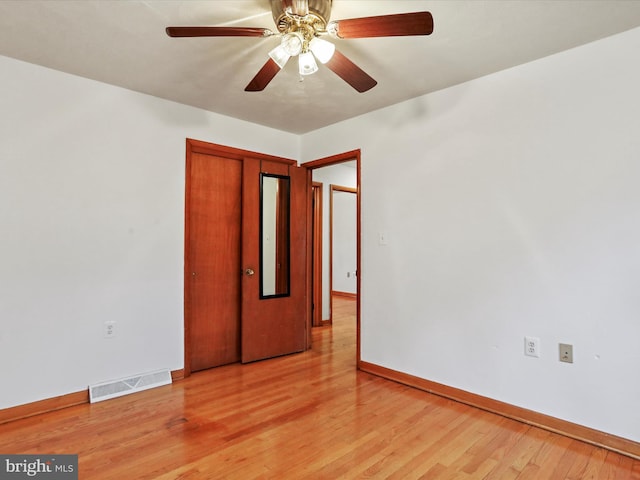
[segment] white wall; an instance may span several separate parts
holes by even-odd
[[[322,183],[323,209],[322,229],[323,233],[322,274],[322,319],[327,320],[331,318],[330,271],[330,261],[331,257],[329,252],[330,244],[330,200],[331,196],[330,189],[331,184],[336,185],[353,188],[357,187],[357,169],[341,163],[316,169],[312,171],[312,175],[313,181]]]
[[[640,108],[640,64],[635,60],[640,49],[640,28],[582,47],[416,99],[307,134],[303,138],[303,157],[306,161],[361,147],[362,241],[362,360],[377,364],[631,439],[640,442],[640,384],[637,380],[640,363],[640,187],[640,135],[638,131]],[[524,335],[540,337],[542,353],[540,359],[523,356]],[[558,362],[558,342],[574,344],[574,365]],[[389,245],[378,245],[379,231],[388,232]]]
[[[0,409],[86,389],[88,384],[162,368],[177,369],[183,368],[183,269],[185,137],[293,158],[299,157],[300,137],[6,58],[0,56],[0,227],[3,239],[0,251],[0,362],[3,382]],[[117,320],[115,339],[102,338],[103,322]]]

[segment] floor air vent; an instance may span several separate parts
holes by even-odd
[[[100,383],[89,386],[90,403],[93,403],[125,395],[165,385],[172,384],[171,373],[167,370],[160,371],[142,374],[123,379]]]

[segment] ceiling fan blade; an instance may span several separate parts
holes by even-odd
[[[359,67],[345,56],[336,50],[330,60],[325,65],[350,85],[356,90],[361,93],[369,90],[375,86],[377,82]]]
[[[337,36],[340,38],[361,38],[395,36],[424,35],[430,35],[433,31],[433,18],[430,12],[425,11],[423,12],[407,13],[339,20],[330,23],[337,27]]]
[[[273,59],[269,58],[268,60],[256,75],[249,83],[244,90],[248,92],[257,91],[263,91],[266,87],[281,69],[281,68]]]
[[[167,35],[171,37],[246,37],[263,37],[270,36],[274,34],[271,30],[264,28],[232,27],[219,27],[197,26],[175,26],[166,28]]]

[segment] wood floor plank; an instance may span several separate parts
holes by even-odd
[[[416,413],[406,418],[404,422],[392,431],[392,440],[383,448],[378,451],[367,460],[353,467],[347,474],[352,478],[385,478],[401,468],[413,457],[415,451],[424,447],[429,440],[427,433],[429,420],[438,414],[440,407],[434,403],[424,406]],[[434,431],[430,430],[430,435],[434,436]],[[419,402],[414,402],[419,405]]]
[[[608,452],[597,478],[605,478],[611,480],[620,480],[640,477],[640,467],[638,470],[638,475],[634,477],[633,474],[633,459],[610,452]],[[632,472],[628,475],[625,475],[625,471]]]
[[[487,441],[480,443],[469,450],[471,457],[470,461],[463,467],[463,471],[470,474],[474,474],[477,472],[479,465],[483,464],[487,458],[493,459],[498,463],[503,459],[507,451],[517,444],[517,440],[530,428],[523,424],[515,424],[508,419],[504,418],[490,423],[490,427],[491,432],[487,437]]]
[[[543,430],[527,426],[525,430],[506,451],[500,462],[496,466],[485,478],[485,480],[496,480],[517,478],[538,451],[539,452],[550,433]]]
[[[461,414],[459,418],[449,423],[447,427],[443,430],[441,435],[437,436],[426,448],[417,450],[416,455],[400,469],[388,478],[399,479],[417,479],[422,477],[425,472],[430,472],[437,464],[447,468],[453,459],[460,455],[460,451],[471,444],[476,438],[471,434],[476,430],[475,419],[467,415]]]
[[[571,455],[565,457],[565,454],[570,448],[574,441],[573,439],[552,434],[549,434],[545,439],[540,449],[528,464],[523,469],[521,475],[516,478],[519,480],[530,478],[560,478],[564,479],[570,466],[567,460],[571,461]]]
[[[616,480],[640,480],[640,461],[576,441],[356,370],[355,301],[335,298],[333,326],[314,329],[312,350],[302,353],[245,365],[235,364],[200,372],[174,384],[91,405],[85,404],[0,425],[0,451],[4,453],[78,453],[80,478],[126,480],[290,479],[383,478],[394,479],[533,479],[598,478]]]

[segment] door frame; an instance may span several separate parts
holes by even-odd
[[[312,327],[324,326],[329,324],[329,321],[322,321],[322,314],[323,310],[322,301],[322,268],[323,228],[322,222],[323,214],[323,183],[312,181],[312,243],[311,247],[312,257],[312,266],[310,271],[312,274],[311,297],[312,301],[311,306],[312,317],[311,322]]]
[[[357,238],[356,267],[357,271],[356,284],[357,293],[356,298],[356,367],[360,370],[361,360],[361,283],[362,278],[361,257],[361,150],[357,149],[303,163],[301,166],[308,168],[309,195],[311,195],[312,175],[312,171],[319,168],[356,160],[356,176],[357,180],[356,192]],[[307,238],[312,240],[312,225],[313,219],[312,210],[312,202],[310,199],[309,204],[309,214],[307,215],[308,233]],[[313,252],[311,240],[308,244],[308,272],[313,272],[311,262]],[[311,275],[308,275],[309,279],[308,284],[310,300],[314,298],[314,293],[312,290]]]
[[[184,299],[184,378],[190,376],[192,372],[191,365],[191,325],[192,311],[190,285],[190,280],[192,273],[192,264],[189,253],[190,238],[191,172],[192,154],[196,153],[216,156],[229,159],[242,161],[246,158],[250,158],[277,162],[290,165],[299,166],[296,160],[271,155],[187,138],[186,143],[185,166],[185,187],[184,266],[183,277]],[[306,277],[309,277],[310,270],[306,264]],[[307,326],[310,314],[307,307]],[[307,349],[311,345],[307,342]]]

